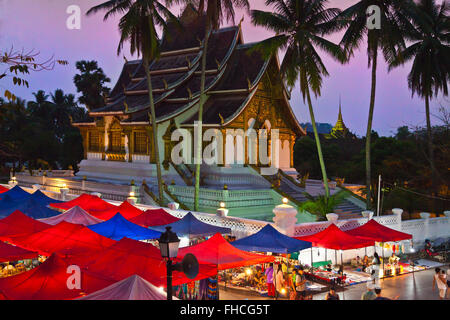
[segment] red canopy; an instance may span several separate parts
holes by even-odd
[[[348,234],[339,229],[335,224],[331,224],[328,228],[322,231],[312,235],[300,237],[296,237],[296,239],[311,242],[314,247],[318,247],[336,250],[344,250],[355,249],[372,246],[374,245],[374,241],[372,240],[355,237]]]
[[[7,187],[0,186],[0,194],[6,192],[10,190],[11,189],[5,188]]]
[[[39,219],[39,221],[46,223],[50,225],[55,225],[63,221],[76,224],[80,224],[86,226],[97,224],[103,222],[102,220],[95,217],[91,215],[81,208],[76,206],[59,215],[48,218]]]
[[[14,236],[21,236],[30,234],[42,231],[51,227],[51,226],[45,223],[35,220],[21,212],[17,210],[8,216],[0,220],[0,240],[8,240]]]
[[[0,279],[0,295],[3,299],[14,300],[62,300],[73,299],[94,292],[110,285],[115,282],[103,277],[95,276],[89,272],[84,270],[81,273],[81,289],[69,289],[67,284],[70,276],[75,273],[68,273],[68,267],[74,264],[69,259],[53,254],[41,265],[31,270],[15,276]]]
[[[38,252],[34,252],[11,245],[3,242],[0,242],[0,262],[16,261],[18,260],[27,259],[31,259],[38,256]]]
[[[219,270],[224,270],[239,267],[264,263],[273,262],[275,257],[246,252],[236,248],[224,239],[219,232],[208,240],[193,246],[181,248],[178,255],[181,258],[190,253],[194,254],[200,262],[204,262],[216,265]]]
[[[54,226],[39,232],[25,236],[11,237],[11,242],[16,245],[31,250],[38,251],[40,254],[49,256],[49,255],[58,251],[63,251],[67,254],[78,254],[82,253],[103,250],[115,243],[115,241],[98,234],[84,226],[63,221]]]
[[[373,240],[379,242],[399,241],[404,240],[412,239],[412,235],[406,233],[400,232],[382,225],[373,219],[372,219],[363,225],[354,229],[346,231],[347,234],[358,237]]]
[[[87,194],[83,194],[77,198],[67,202],[57,203],[50,203],[50,207],[58,209],[67,210],[71,209],[75,206],[79,206],[90,214],[94,214],[90,211],[102,211],[110,209],[117,208],[117,207],[103,200],[97,196]]]
[[[145,227],[158,226],[169,224],[181,220],[170,214],[163,209],[150,209],[139,215],[128,220],[134,223]]]
[[[126,219],[134,218],[135,217],[140,215],[144,212],[126,201],[125,200],[120,206],[115,206],[112,208],[105,210],[99,211],[101,210],[93,210],[92,209],[91,214],[97,218],[103,220],[108,220],[115,216],[118,212],[119,213]]]
[[[93,255],[79,255],[74,257],[77,264],[82,266],[91,272],[119,281],[136,274],[158,287],[162,286],[165,287],[167,282],[166,275],[166,262],[161,258],[161,254],[159,249],[151,244],[126,238],[122,239],[106,249]],[[217,274],[216,266],[200,263],[199,274],[194,280],[198,280],[210,277]],[[178,285],[194,281],[189,279],[181,272],[173,272],[173,285]]]

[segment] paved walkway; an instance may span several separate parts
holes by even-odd
[[[439,300],[439,296],[437,288],[433,291],[432,286],[434,273],[434,269],[424,270],[413,274],[407,274],[382,280],[380,282],[382,289],[382,295],[387,297],[392,298],[398,295],[400,300]],[[346,291],[338,293],[342,300],[360,300],[362,293],[366,291],[366,284],[360,284],[346,287]],[[220,300],[266,300],[267,298],[260,297],[246,296],[242,294],[237,294],[232,292],[220,290]],[[323,300],[326,294],[325,293],[314,295],[313,300]],[[445,266],[441,268],[445,269],[449,266]]]

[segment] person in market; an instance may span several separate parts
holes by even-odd
[[[381,294],[382,290],[381,287],[375,287],[375,291],[376,297],[374,300],[396,300],[400,297],[398,296],[397,296],[392,299],[391,299],[387,297],[382,296]]]
[[[376,296],[377,297],[374,291],[374,289],[375,289],[373,284],[369,282],[367,285],[367,291],[361,295],[361,300],[375,300]]]
[[[437,285],[439,292],[439,296],[442,301],[445,297],[447,286],[446,280],[444,274],[441,273],[441,269],[439,268],[435,268],[435,274],[433,278],[433,283],[432,288],[434,292],[436,285]]]
[[[334,286],[331,286],[329,291],[325,297],[325,300],[340,300],[340,298],[338,294],[336,292]]]
[[[256,270],[256,272],[253,278],[253,285],[259,289],[264,288],[265,278],[262,272],[261,267],[257,267]]]
[[[400,258],[396,256],[394,252],[393,252],[391,256],[389,258],[389,264],[392,265],[397,265],[400,259]]]
[[[301,266],[298,270],[296,269],[295,285],[296,295],[296,300],[302,300],[305,298],[306,288],[306,278],[302,267]]]
[[[269,298],[270,297],[275,297],[275,288],[273,283],[274,273],[273,267],[273,263],[270,263],[268,268],[267,268],[265,272],[266,277],[266,281],[268,293]]]
[[[379,281],[380,275],[379,276],[380,268],[381,261],[379,257],[379,256],[375,251],[374,255],[374,259],[372,261],[372,279],[374,282],[374,284],[379,285]],[[373,272],[374,271],[376,272]]]
[[[285,282],[284,275],[282,269],[282,265],[280,264],[278,264],[275,279],[275,286],[277,294],[278,295],[284,296],[286,294],[282,292],[282,289],[285,289]]]
[[[369,267],[370,263],[369,259],[367,255],[365,255],[362,260],[362,271],[365,272],[367,267]]]

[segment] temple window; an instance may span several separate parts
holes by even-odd
[[[148,152],[148,138],[146,133],[144,132],[135,132],[134,135],[134,153],[139,154],[147,154]]]
[[[89,134],[89,151],[94,152],[99,152],[100,148],[100,136],[98,132],[96,131],[90,131]]]
[[[121,152],[122,150],[122,146],[121,139],[122,141],[121,132],[119,131],[113,131],[111,132],[110,151],[117,152]]]

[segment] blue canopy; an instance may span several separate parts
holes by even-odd
[[[308,248],[312,246],[311,242],[302,241],[286,236],[278,231],[269,224],[268,224],[258,232],[252,235],[230,243],[235,247],[242,250],[249,251],[283,253],[285,254],[299,251]]]
[[[168,226],[172,227],[171,231],[176,233],[179,236],[194,237],[209,236],[217,233],[228,234],[232,233],[230,228],[219,227],[202,222],[196,218],[190,211],[189,213],[180,220],[170,224],[159,226],[152,227],[152,229],[160,231],[165,232]]]
[[[17,186],[7,192],[2,194],[2,198],[0,201],[0,217],[4,217],[10,214],[16,210],[18,210],[27,215],[33,218],[38,219],[51,217],[60,214],[60,212],[51,209],[47,207],[50,203],[61,202],[48,197],[40,191],[38,190],[32,194],[28,193]]]
[[[18,200],[26,198],[28,198],[31,194],[25,191],[20,187],[17,184],[16,186],[12,188],[8,191],[1,194],[0,198],[3,200],[5,197],[9,197],[13,200]]]
[[[142,227],[131,222],[127,220],[118,212],[115,216],[108,220],[94,225],[88,226],[88,228],[97,233],[101,235],[109,238],[118,241],[125,237],[130,238],[136,240],[140,240],[155,239],[160,237],[161,232],[156,231]]]

